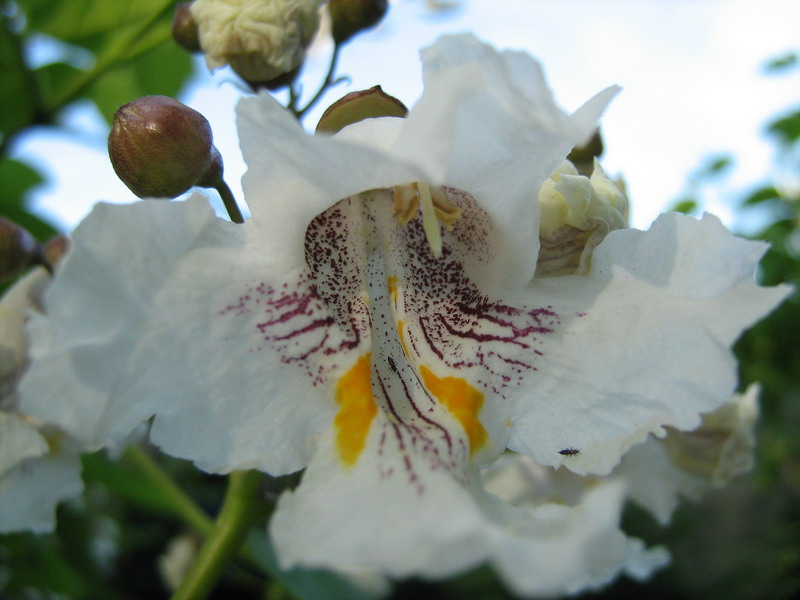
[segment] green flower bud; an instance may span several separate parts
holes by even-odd
[[[348,94],[327,108],[317,125],[316,133],[335,133],[349,125],[365,119],[388,116],[401,118],[407,116],[408,110],[401,101],[385,93],[379,85],[369,89]]]
[[[43,261],[42,247],[32,235],[17,224],[0,217],[0,282],[15,278],[28,268]]]
[[[198,25],[193,16],[191,10],[192,2],[184,2],[176,5],[172,25],[172,34],[175,41],[183,48],[192,53],[202,52],[200,42]]]
[[[379,23],[387,11],[387,0],[329,0],[328,5],[328,10],[331,17],[333,38],[336,43],[340,44],[346,41],[356,34],[372,27]]]
[[[198,112],[169,97],[163,96],[146,96],[121,107],[114,116],[108,146],[109,154],[114,170],[122,181],[139,197],[172,198],[181,194],[208,177],[209,170],[216,168],[213,163],[219,157],[213,145],[212,133],[208,121]]]

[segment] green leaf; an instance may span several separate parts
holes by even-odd
[[[0,138],[4,139],[9,133],[14,132],[34,121],[37,103],[30,75],[24,63],[19,40],[15,33],[7,29],[8,25],[4,19],[0,28],[0,73],[2,73],[2,85],[0,91]]]
[[[7,550],[1,554],[8,554],[9,568],[7,572],[11,579],[3,583],[0,589],[3,596],[32,590],[41,590],[74,598],[83,597],[90,591],[80,574],[65,557],[64,549],[60,539],[55,535],[36,536],[31,534],[14,534],[0,537],[0,550]],[[17,596],[17,598],[32,598],[36,596],[26,594]]]
[[[138,58],[134,64],[140,84],[145,94],[160,94],[174,97],[178,95],[193,72],[193,63],[191,55],[171,41],[160,45]],[[169,25],[165,23],[158,27],[168,27]]]
[[[81,45],[100,36],[114,35],[114,31],[141,19],[147,18],[165,6],[165,0],[59,0],[55,1],[29,0],[22,0],[21,5],[26,9],[29,29],[47,34],[64,41]]]
[[[43,182],[42,176],[28,165],[12,159],[0,160],[0,180],[3,184],[0,188],[0,215],[18,224],[26,229],[36,238],[40,241],[46,241],[57,233],[56,229],[50,224],[29,212],[26,207],[25,202],[29,190],[35,186]]]
[[[769,60],[764,66],[764,71],[768,73],[775,73],[786,70],[800,63],[800,55],[795,52],[789,52],[785,54]]]
[[[776,136],[785,144],[789,145],[800,139],[800,110],[771,122],[768,126],[768,131]]]
[[[110,71],[90,88],[89,94],[106,120],[110,123],[113,115],[119,107],[142,96],[159,94],[169,96],[177,96],[192,71],[191,57],[177,45],[169,43],[160,45],[136,59]]]
[[[709,163],[705,167],[705,172],[709,175],[714,175],[722,173],[734,164],[733,157],[729,155],[722,155],[711,158]]]
[[[696,212],[699,208],[698,204],[695,199],[690,198],[686,198],[688,199],[679,200],[672,206],[670,210],[681,213],[686,214],[692,214]]]
[[[83,71],[63,62],[55,62],[36,69],[33,73],[37,80],[43,103],[47,106],[52,106],[61,92],[69,83],[73,79],[83,73]]]
[[[773,200],[779,200],[781,197],[778,191],[772,186],[766,186],[756,190],[744,198],[743,205],[750,206]]]

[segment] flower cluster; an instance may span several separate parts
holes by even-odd
[[[537,62],[518,52],[496,52],[468,35],[444,38],[423,52],[425,92],[406,118],[372,118],[348,126],[332,137],[307,135],[287,111],[265,94],[241,101],[238,112],[241,144],[249,168],[242,182],[253,217],[240,226],[216,217],[201,194],[177,203],[100,204],[74,232],[74,247],[46,294],[47,316],[34,315],[31,325],[33,363],[21,386],[23,410],[62,428],[90,448],[115,447],[140,423],[150,421],[149,440],[171,455],[190,459],[212,473],[255,468],[277,476],[305,469],[299,488],[280,496],[269,530],[283,567],[310,566],[349,571],[368,568],[393,577],[444,577],[487,562],[521,595],[551,595],[601,586],[622,572],[643,578],[668,560],[664,550],[627,537],[619,528],[620,505],[630,496],[665,518],[682,484],[638,485],[634,458],[654,446],[660,461],[679,470],[687,439],[674,441],[728,401],[737,383],[730,347],[741,332],[783,300],[786,288],[758,289],[752,274],[765,245],[735,238],[713,217],[661,216],[647,232],[627,228],[627,199],[598,166],[590,179],[562,164],[568,152],[588,139],[616,89],[602,91],[570,116],[555,105]],[[721,419],[715,428],[743,433],[749,420]]]

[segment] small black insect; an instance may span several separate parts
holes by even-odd
[[[563,449],[559,451],[559,454],[567,456],[576,455],[580,453],[580,449],[577,449],[570,447],[569,448]]]

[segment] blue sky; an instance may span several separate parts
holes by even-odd
[[[422,90],[418,50],[444,33],[468,31],[501,48],[525,49],[541,60],[558,101],[571,111],[596,92],[615,82],[624,88],[602,121],[607,150],[603,161],[608,171],[625,177],[633,205],[633,225],[644,228],[684,190],[687,176],[710,155],[731,151],[738,162],[721,194],[707,197],[707,208],[730,223],[732,203],[741,189],[763,179],[772,162],[772,147],[760,133],[767,118],[800,102],[800,81],[796,74],[790,77],[764,77],[760,70],[765,59],[798,48],[797,25],[800,21],[800,1],[789,0],[464,0],[454,11],[432,14],[422,0],[397,0],[381,27],[358,38],[341,53],[340,73],[351,78],[348,84],[335,87],[307,122],[312,128],[321,109],[347,92],[378,84],[411,106]],[[69,128],[78,135],[48,132],[30,136],[17,146],[16,156],[48,170],[52,183],[37,190],[32,199],[37,209],[52,216],[66,229],[73,227],[98,200],[124,202],[134,197],[116,178],[105,155],[106,132],[98,116],[84,105],[70,112]],[[233,107],[242,92],[224,69],[210,76],[198,60],[198,76],[181,99],[207,116],[226,165],[226,177],[235,191],[244,168],[236,140]],[[311,50],[302,81],[313,90],[325,71],[331,44],[324,37]]]

